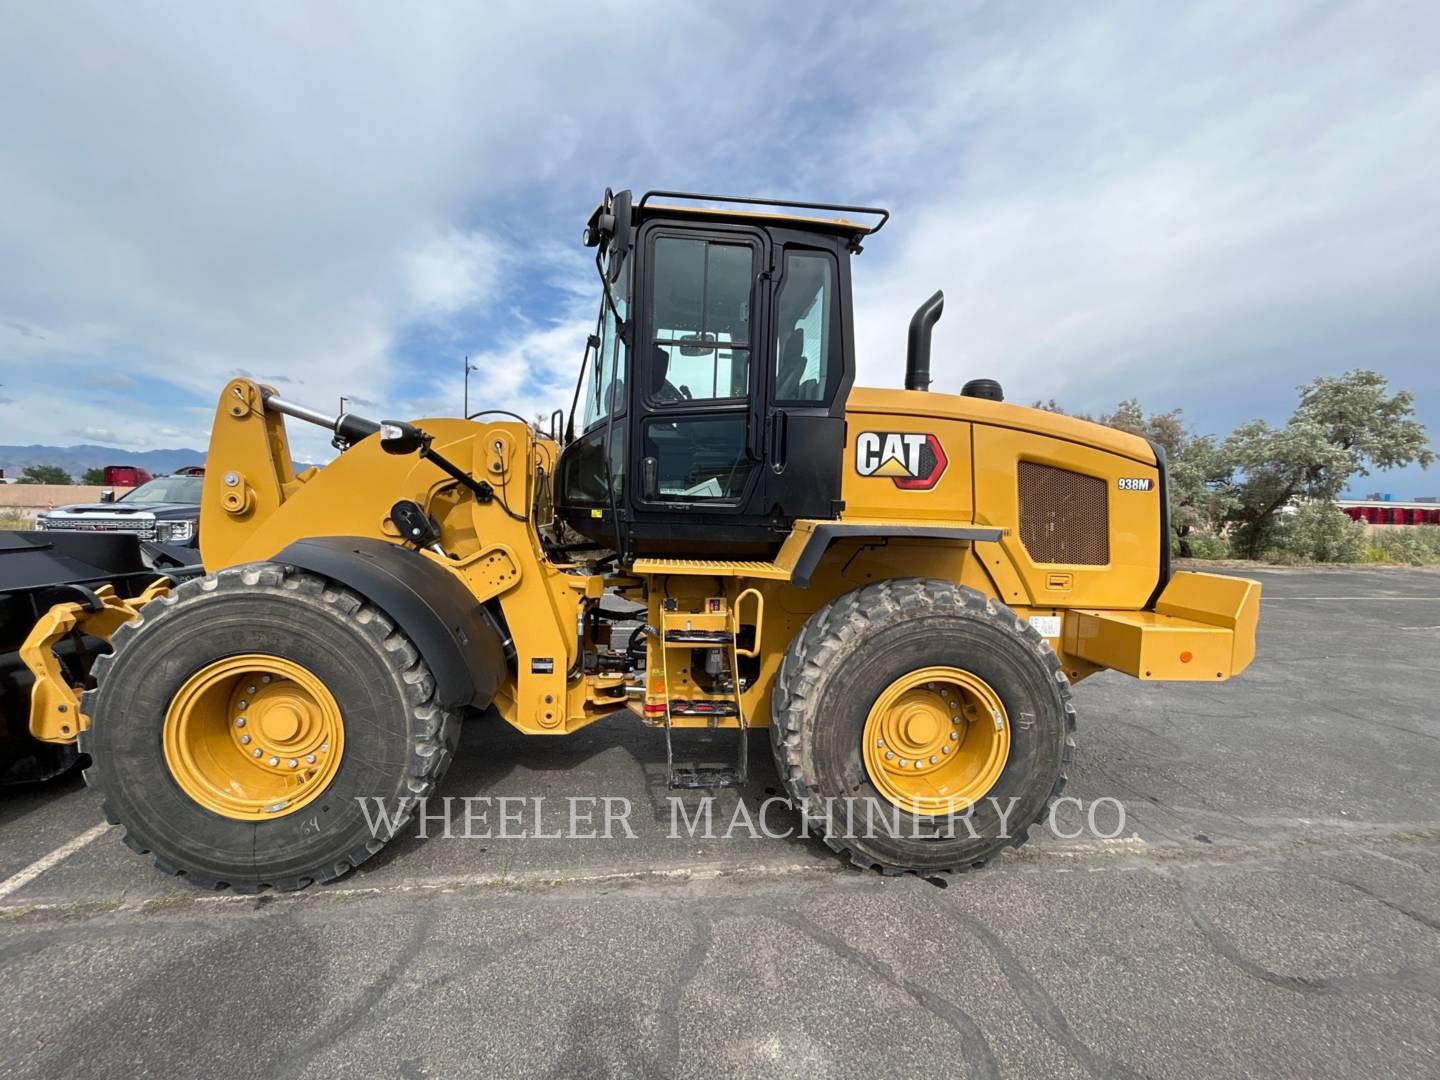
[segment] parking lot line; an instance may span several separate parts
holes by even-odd
[[[109,829],[111,825],[102,822],[55,849],[0,883],[0,899],[19,890],[49,869],[97,838]]]
[[[1389,603],[1435,601],[1440,600],[1440,596],[1416,596],[1396,597],[1371,595],[1362,596],[1272,596],[1263,596],[1263,602],[1267,604],[1288,601],[1367,601]]]

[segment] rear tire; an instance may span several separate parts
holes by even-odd
[[[92,725],[80,735],[80,748],[93,759],[86,781],[102,791],[106,819],[125,828],[124,841],[137,852],[151,854],[156,867],[205,887],[251,892],[267,886],[286,891],[335,879],[368,859],[411,820],[414,800],[429,795],[449,765],[458,736],[459,717],[435,703],[435,679],[411,642],[384,613],[355,593],[312,574],[271,562],[231,568],[184,585],[146,607],[113,637],[114,652],[96,661],[97,687],[83,698]],[[174,766],[173,708],[196,675],[226,658],[262,654],[314,675],[338,709],[344,733],[340,763],[297,809],[254,815],[218,813],[184,788],[199,775]],[[372,829],[359,799],[373,808],[377,797],[390,815],[388,828]],[[218,735],[199,749],[229,752]]]
[[[807,828],[858,865],[891,873],[909,871],[924,874],[979,868],[1006,846],[1019,846],[1063,787],[1074,748],[1075,713],[1066,680],[1047,641],[1005,605],[969,587],[927,579],[897,579],[874,583],[835,599],[812,615],[788,648],[773,690],[770,731],[777,767],[788,794],[805,815]],[[892,692],[920,673],[945,669],[962,671],[997,702],[995,726],[1004,718],[1009,740],[968,813],[953,818],[898,807],[894,777],[872,776],[866,750],[877,734],[872,716]],[[958,719],[954,737],[946,725],[920,712],[920,724],[941,750],[966,729]],[[924,681],[913,693],[926,694]]]

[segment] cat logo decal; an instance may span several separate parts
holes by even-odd
[[[856,470],[863,477],[890,477],[897,488],[904,490],[930,490],[937,484],[948,464],[948,459],[937,436],[933,434],[867,431],[859,434],[856,440]]]

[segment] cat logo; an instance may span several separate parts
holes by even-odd
[[[856,439],[856,470],[862,476],[891,478],[897,488],[905,490],[931,490],[943,474],[948,464],[948,459],[937,436],[923,433],[861,432]]]

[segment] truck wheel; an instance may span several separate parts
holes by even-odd
[[[413,645],[383,612],[356,594],[312,574],[274,563],[254,563],[192,581],[148,605],[113,637],[114,652],[95,662],[96,688],[83,696],[90,727],[80,735],[80,747],[93,758],[86,781],[102,790],[106,818],[125,827],[125,842],[138,852],[152,854],[156,867],[211,888],[292,890],[338,877],[366,860],[409,821],[414,800],[430,794],[451,760],[458,733],[458,715],[436,705],[434,679]]]
[[[770,730],[777,766],[790,797],[804,813],[808,829],[859,865],[887,872],[951,872],[980,867],[1006,845],[1019,846],[1066,782],[1064,770],[1073,755],[1075,717],[1067,682],[1048,643],[1009,608],[973,589],[937,580],[901,579],[874,583],[835,599],[812,615],[786,651],[773,693]]]

